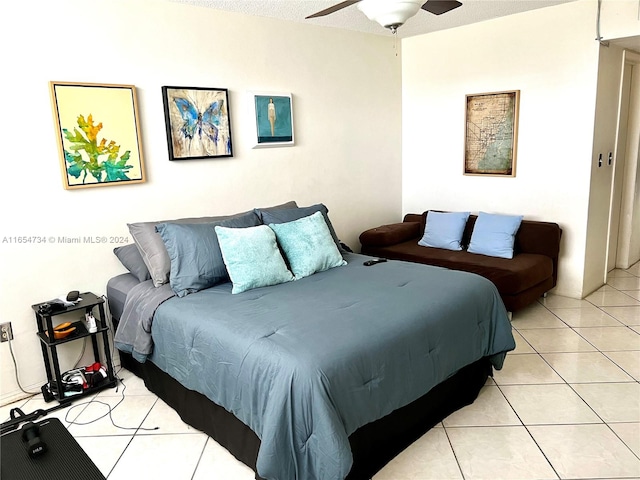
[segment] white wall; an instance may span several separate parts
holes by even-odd
[[[404,40],[403,46],[403,212],[420,212],[431,209],[484,211],[511,214],[523,214],[527,219],[557,222],[563,227],[558,283],[554,293],[578,298],[582,296],[587,218],[598,61],[598,44],[595,40],[595,1],[570,3]],[[515,178],[463,176],[465,94],[520,89],[520,115]]]
[[[101,1],[59,0],[52,2],[16,2],[0,6],[3,23],[0,36],[3,46],[3,109],[4,179],[0,195],[2,218],[0,237],[0,322],[12,321],[15,337],[13,344],[23,385],[36,390],[46,381],[31,305],[75,289],[104,294],[108,278],[125,270],[112,253],[113,245],[13,244],[2,239],[20,236],[128,236],[126,222],[231,213],[294,199],[302,206],[324,201],[340,238],[358,248],[357,234],[375,225],[395,221],[401,216],[401,68],[390,38],[234,14],[171,3],[117,0]],[[137,86],[147,183],[66,191],[62,184],[48,88],[49,80],[127,84]],[[229,159],[168,162],[161,85],[229,88],[234,156]],[[252,150],[252,120],[245,93],[251,90],[293,93],[296,147]],[[0,344],[0,404],[19,396],[7,343]],[[78,354],[80,341],[61,347],[62,369]]]

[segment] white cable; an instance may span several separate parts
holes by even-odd
[[[596,40],[600,43],[600,45],[607,47],[609,46],[609,42],[603,41],[602,37],[600,33],[600,24],[601,10],[602,0],[598,0],[597,5],[598,6],[597,11],[597,22],[596,26],[597,36]]]
[[[84,337],[82,344],[82,347],[79,355],[77,359],[73,364],[72,370],[73,369],[77,368],[84,354],[86,347],[86,341],[88,337]]]

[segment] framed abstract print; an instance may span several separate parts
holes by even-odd
[[[168,148],[169,160],[184,160],[229,157],[233,157],[228,93],[228,89],[218,88],[186,87],[163,86],[162,91]]]

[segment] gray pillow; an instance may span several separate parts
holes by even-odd
[[[185,224],[165,223],[158,225],[156,229],[163,241],[171,261],[169,278],[171,288],[179,298],[217,284],[229,281],[229,279],[214,226],[220,226],[234,228],[244,228],[260,225],[260,220],[253,211],[245,215],[217,222],[200,224]]]
[[[150,274],[136,245],[134,244],[129,244],[124,246],[114,248],[114,253],[123,265],[131,273],[141,282],[148,280],[151,278]]]
[[[329,219],[327,207],[323,204],[318,204],[307,207],[303,207],[286,209],[271,210],[263,209],[256,209],[256,212],[263,223],[267,225],[284,223],[300,219],[311,215],[318,211],[321,212],[328,227],[332,237],[340,253],[345,253],[345,252]]]
[[[168,282],[171,262],[162,239],[155,229],[158,224],[165,223],[194,224],[209,223],[236,217],[246,214],[251,212],[243,212],[238,214],[226,216],[191,218],[134,223],[128,224],[129,230],[148,270],[153,281],[154,286],[158,287]],[[291,201],[284,204],[264,209],[268,211],[272,209],[285,208],[295,208],[297,205],[295,201]]]

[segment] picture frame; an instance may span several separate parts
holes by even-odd
[[[464,175],[477,175],[515,177],[516,169],[520,90],[506,91],[466,95],[465,112],[465,132]]]
[[[163,86],[162,91],[169,160],[185,160],[233,157],[229,95],[228,89],[221,88]]]
[[[252,108],[254,116],[255,136],[253,148],[291,146],[295,144],[294,131],[292,94],[288,93],[260,92],[252,92]]]
[[[135,85],[50,81],[49,85],[64,188],[69,190],[90,187],[121,185],[145,182],[145,174]]]

